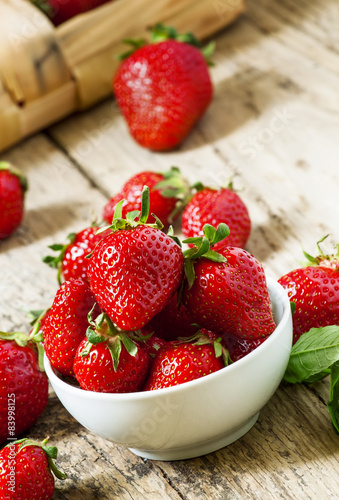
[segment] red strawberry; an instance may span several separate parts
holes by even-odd
[[[200,378],[219,370],[225,366],[225,362],[224,351],[219,339],[210,332],[208,336],[204,332],[200,332],[194,338],[172,341],[168,342],[166,346],[159,351],[153,362],[150,375],[144,387],[144,390],[153,390],[177,385]]]
[[[54,474],[58,479],[65,479],[67,476],[58,470],[53,460],[57,458],[57,447],[46,446],[49,438],[46,438],[41,444],[27,439],[12,442],[3,448],[0,452],[0,483],[1,499],[21,500],[28,499],[50,500],[52,498],[55,488]]]
[[[110,0],[30,0],[34,4],[47,15],[56,26],[74,17],[79,14],[89,11],[103,4],[108,2]]]
[[[24,211],[24,197],[28,186],[26,178],[16,170],[8,162],[0,162],[0,240],[5,238],[14,232],[21,223]]]
[[[87,332],[87,337],[79,344],[74,361],[74,373],[81,387],[86,390],[98,392],[114,392],[118,393],[135,392],[141,389],[148,374],[151,358],[146,348],[139,342],[134,341],[127,332],[119,332],[104,312],[91,324],[91,328]]]
[[[146,324],[142,329],[142,333],[151,333],[167,341],[175,340],[181,337],[191,337],[199,330],[198,326],[192,324],[192,322],[184,309],[181,305],[177,305],[177,294],[174,294],[169,300],[165,307]]]
[[[172,149],[181,143],[205,112],[212,99],[213,89],[206,61],[198,46],[197,40],[191,35],[179,36],[173,29],[157,26],[155,31],[154,42],[140,47],[133,53],[129,53],[118,69],[113,80],[113,90],[120,109],[127,122],[131,134],[138,143],[144,147],[159,151]]]
[[[148,189],[145,185],[141,214],[138,222],[134,218],[136,214],[132,212],[125,220],[121,218],[121,202],[117,207],[112,226],[113,232],[99,243],[93,251],[89,262],[88,271],[89,282],[98,303],[102,310],[106,312],[115,324],[122,330],[135,330],[142,327],[165,306],[169,299],[177,289],[181,281],[184,261],[180,246],[170,237],[164,234],[159,228],[146,224],[149,211]]]
[[[149,337],[142,341],[143,345],[153,359],[155,357],[159,350],[163,348],[167,343],[164,339],[153,334]],[[142,330],[142,335],[144,335],[144,333]]]
[[[339,288],[339,250],[334,254],[325,255],[319,245],[325,238],[324,238],[317,243],[319,253],[315,258],[304,252],[304,254],[308,261],[308,265],[294,270],[281,277],[278,281],[287,291],[291,302],[295,303],[295,310],[293,316],[293,344],[295,344],[302,334],[313,328],[339,324],[339,302],[338,298]]]
[[[141,208],[141,197],[144,185],[149,186],[150,212],[147,222],[154,222],[154,217],[150,214],[154,212],[164,225],[167,226],[174,222],[178,217],[183,206],[188,198],[190,190],[187,181],[181,176],[180,171],[177,167],[172,167],[168,172],[160,173],[149,171],[144,171],[133,176],[126,182],[118,194],[111,198],[105,206],[103,212],[103,217],[108,223],[112,222],[115,209],[117,204],[123,199],[122,215],[125,219],[127,213]]]
[[[207,224],[204,230],[205,237],[185,240],[184,242],[191,243],[196,242],[197,246],[184,252],[186,260],[185,266],[187,279],[184,285],[182,296],[182,302],[192,321],[219,334],[228,333],[243,339],[251,340],[266,337],[272,333],[275,327],[264,270],[256,258],[245,250],[235,247],[223,247],[218,252],[208,249],[223,238],[222,227],[227,231],[224,224],[220,224],[216,230]]]
[[[39,347],[32,339],[23,333],[10,333],[0,332],[0,443],[19,435],[33,425],[44,411],[48,401],[48,379],[43,369],[41,359],[39,365],[39,357],[38,353]]]
[[[266,340],[266,337],[258,338],[254,340],[242,339],[233,335],[227,334],[223,334],[222,337],[225,345],[229,352],[229,356],[232,362],[234,362],[242,358],[254,350]]]
[[[50,245],[49,248],[60,253],[57,257],[49,256],[45,256],[42,260],[50,266],[58,269],[58,280],[61,284],[61,278],[66,281],[72,279],[80,278],[87,281],[87,273],[88,259],[85,257],[90,254],[96,245],[107,234],[103,233],[97,234],[99,227],[93,226],[84,229],[77,233],[72,233],[67,236],[69,242],[65,244],[58,244]]]
[[[226,223],[231,231],[227,241],[228,246],[235,246],[244,248],[249,237],[251,228],[251,222],[247,208],[238,194],[234,191],[231,185],[227,188],[223,188],[218,190],[204,187],[195,194],[188,203],[182,215],[182,233],[187,238],[198,236],[203,236],[203,228],[206,223],[216,227],[221,223]],[[214,250],[218,250],[224,243],[220,242],[214,246]]]
[[[80,343],[86,335],[86,331],[89,325],[88,318],[89,313],[96,303],[95,298],[87,283],[80,279],[67,281],[61,285],[56,294],[52,305],[47,315],[43,328],[43,339],[45,352],[52,366],[64,376],[74,376],[73,367],[73,363],[76,351]]]

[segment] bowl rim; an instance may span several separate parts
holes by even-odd
[[[279,282],[266,275],[267,284],[269,291],[274,289],[278,294],[282,302],[283,309],[281,319],[272,334],[260,345],[253,351],[237,361],[217,371],[200,378],[186,382],[183,384],[155,390],[151,391],[141,391],[125,393],[107,393],[83,390],[81,387],[75,386],[63,380],[56,374],[49,361],[45,353],[44,356],[44,364],[45,370],[53,388],[54,386],[75,396],[83,395],[83,397],[89,400],[106,400],[113,399],[117,401],[139,400],[157,398],[161,395],[165,397],[176,392],[180,391],[184,392],[193,388],[197,385],[201,385],[212,382],[212,380],[223,376],[226,370],[229,372],[237,370],[241,370],[242,365],[250,362],[254,357],[259,355],[263,350],[267,349],[272,342],[274,342],[286,325],[291,315],[290,301],[287,293]],[[292,330],[291,332],[291,347],[292,345]]]

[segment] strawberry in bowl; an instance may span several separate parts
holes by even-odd
[[[242,272],[249,274],[248,283],[253,280],[252,287],[245,286],[237,295],[238,315],[242,315],[241,298],[245,301],[245,308],[255,307],[254,311],[263,315],[259,320],[251,319],[250,311],[243,317],[251,326],[244,330],[246,337],[260,339],[260,345],[232,364],[222,331],[197,333],[194,341],[179,339],[151,343],[158,328],[148,330],[148,326],[168,305],[176,294],[190,315],[188,293],[193,269],[199,282],[199,263],[206,260],[221,268],[220,275],[215,277],[218,287],[227,289],[227,280],[223,279],[221,271],[227,273],[227,258],[232,262],[231,254],[218,254],[212,247],[227,235],[228,228],[223,225],[215,229],[208,226],[196,246],[183,252],[177,241],[160,230],[146,225],[148,213],[143,204],[140,214],[133,213],[122,219],[120,202],[113,217],[112,234],[100,242],[91,255],[88,270],[90,286],[103,312],[90,326],[75,356],[74,371],[80,375],[79,386],[64,380],[45,355],[46,371],[55,392],[64,406],[80,423],[93,432],[119,445],[125,446],[142,457],[163,460],[178,460],[203,455],[227,445],[245,434],[256,422],[259,412],[276,390],[285,372],[292,344],[292,327],[291,312],[288,296],[279,284],[266,276],[253,258],[246,258],[251,264],[248,268],[239,261],[235,267],[235,285]],[[240,341],[239,322],[227,323],[227,296],[224,292],[225,302],[223,308],[217,306],[219,326],[237,334]],[[136,355],[144,357],[144,343],[150,342],[153,350],[147,352],[145,366]],[[203,299],[213,308],[214,296]],[[89,386],[83,378],[92,371]],[[107,381],[111,386],[108,393],[102,384]],[[127,388],[127,392],[117,388],[117,383]],[[130,380],[140,382],[131,388]],[[98,374],[98,387],[94,380]],[[120,252],[125,256],[122,262]]]

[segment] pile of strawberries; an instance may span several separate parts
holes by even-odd
[[[59,256],[45,256],[44,261],[57,268],[61,283],[53,303],[44,318],[42,327],[44,348],[51,365],[63,376],[75,378],[83,389],[104,392],[129,392],[158,389],[175,385],[207,375],[239,359],[262,343],[275,329],[264,272],[260,263],[242,247],[246,243],[250,230],[250,218],[244,203],[231,187],[213,189],[198,185],[190,187],[178,168],[174,167],[163,174],[147,171],[135,175],[126,182],[119,193],[112,197],[103,208],[103,216],[108,225],[89,227],[72,236],[68,244],[50,246],[54,250],[60,250]],[[182,214],[181,225],[182,233],[190,237],[183,240],[184,250],[179,238],[174,236],[171,224]],[[157,217],[160,212],[165,225]]]

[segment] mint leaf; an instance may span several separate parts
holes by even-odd
[[[291,383],[300,383],[318,380],[324,376],[329,368],[335,363],[339,361],[339,325],[332,325],[327,327],[317,328],[313,328],[302,335],[292,348],[288,365],[284,377],[284,381]]]
[[[330,399],[327,405],[331,418],[333,424],[337,432],[339,433],[339,362],[337,361],[332,365],[331,370],[331,380],[330,395]]]

